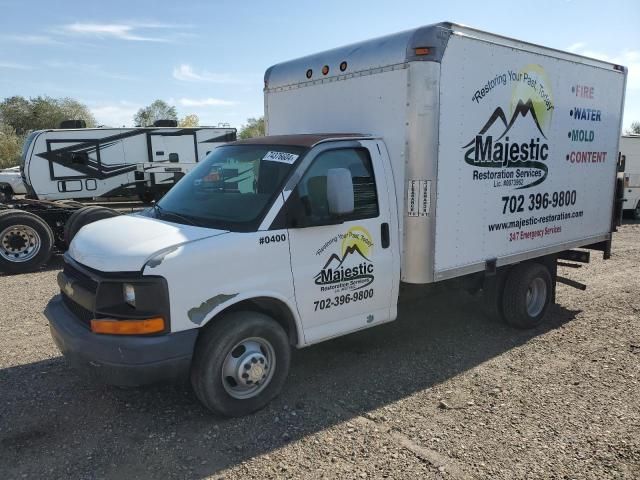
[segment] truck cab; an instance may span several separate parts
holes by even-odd
[[[396,319],[399,276],[398,230],[395,194],[387,183],[392,177],[385,145],[381,139],[355,134],[274,136],[236,142],[217,148],[153,207],[139,214],[118,217],[85,226],[75,237],[65,257],[65,267],[58,277],[61,294],[52,300],[46,310],[54,338],[62,352],[80,368],[108,382],[123,385],[137,385],[190,376],[200,399],[216,412],[233,415],[246,413],[271,400],[286,375],[290,346],[299,347]]]

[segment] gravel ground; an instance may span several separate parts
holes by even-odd
[[[403,304],[396,322],[295,352],[291,374],[283,394],[264,410],[246,418],[227,420],[216,418],[201,407],[188,387],[161,386],[143,389],[123,390],[88,382],[68,367],[50,338],[46,321],[40,314],[49,298],[56,293],[55,276],[62,262],[57,258],[46,271],[0,279],[0,478],[196,478],[393,478],[456,479],[479,478],[638,479],[640,470],[640,223],[628,223],[615,235],[613,260],[602,262],[594,252],[592,263],[580,269],[562,269],[561,274],[589,284],[586,293],[560,285],[557,300],[545,325],[533,331],[517,331],[487,319],[480,311],[481,300],[465,294],[450,293]]]

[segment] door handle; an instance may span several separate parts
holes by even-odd
[[[390,235],[389,224],[385,222],[381,224],[381,244],[383,249],[389,248],[390,244]]]

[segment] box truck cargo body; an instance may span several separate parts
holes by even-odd
[[[620,141],[620,152],[624,159],[623,171],[624,191],[624,210],[630,213],[636,220],[640,220],[640,135],[623,135]]]
[[[556,281],[585,287],[557,275],[557,260],[589,261],[589,249],[610,253],[616,189],[616,162],[626,74],[624,67],[549,49],[444,22],[275,65],[265,73],[265,117],[268,136],[222,145],[185,177],[152,209],[140,214],[96,222],[82,229],[73,240],[58,280],[61,292],[46,308],[52,334],[61,351],[77,366],[114,384],[140,384],[189,374],[197,395],[209,409],[227,415],[241,415],[262,407],[277,394],[284,382],[290,361],[290,346],[302,347],[396,319],[398,300],[406,290],[426,292],[439,283],[482,292],[489,313],[521,329],[539,325],[555,298]]]
[[[319,132],[361,132],[381,136],[387,146],[393,171],[402,238],[402,281],[425,283],[485,269],[486,262],[496,258],[498,266],[531,258],[536,255],[608,240],[610,233],[616,161],[625,83],[622,67],[461,27],[441,25],[414,30],[273,66],[266,74],[265,115],[268,134]],[[325,77],[320,69],[326,64],[331,69]],[[341,62],[348,64],[345,72],[340,71]]]

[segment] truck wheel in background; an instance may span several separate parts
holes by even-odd
[[[11,273],[22,273],[35,270],[50,259],[54,243],[54,236],[50,226],[34,214],[18,210],[5,210],[0,213],[0,271]]]
[[[635,220],[640,220],[640,202],[638,202],[638,204],[634,210],[632,215]]]
[[[74,237],[82,227],[96,221],[114,217],[121,214],[115,210],[106,207],[94,206],[88,206],[79,209],[72,214],[65,225],[64,232],[65,244],[69,247]]]
[[[511,269],[507,276],[502,299],[502,308],[505,321],[512,326],[523,329],[536,327],[542,322],[546,314],[552,295],[553,289],[551,275],[547,267],[538,263],[526,263],[517,265]]]
[[[154,201],[155,197],[153,193],[149,190],[145,189],[143,192],[138,194],[138,197],[141,202],[145,204],[150,204]]]
[[[281,326],[271,318],[261,313],[248,311],[226,314],[210,326],[205,328],[198,339],[191,369],[191,382],[198,398],[207,408],[218,414],[226,416],[242,416],[261,409],[280,393],[287,377],[290,363],[290,348],[287,335]]]

